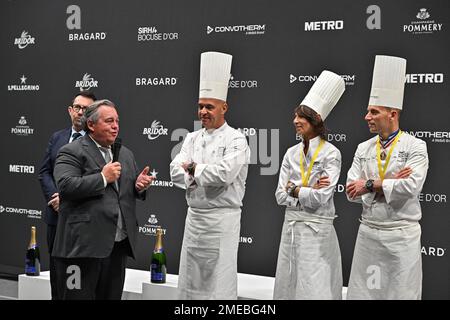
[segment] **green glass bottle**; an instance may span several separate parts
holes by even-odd
[[[156,234],[156,242],[155,247],[152,254],[151,265],[151,283],[166,283],[166,274],[167,270],[166,265],[166,256],[163,248],[162,241],[162,229],[158,227]]]
[[[36,227],[32,225],[31,230],[31,236],[29,245],[27,251],[26,256],[25,271],[26,275],[31,276],[39,276],[40,274],[40,253],[39,248],[37,244],[36,237]]]

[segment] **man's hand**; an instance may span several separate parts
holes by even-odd
[[[55,193],[51,196],[51,200],[48,202],[48,206],[51,206],[58,214],[59,210],[59,193]]]
[[[346,187],[346,192],[349,196],[349,197],[353,199],[358,196],[360,196],[369,192],[365,187],[366,180],[360,179],[361,180],[356,180],[349,183]]]
[[[183,162],[181,165],[185,172],[192,176],[194,176],[195,169],[196,167],[196,163],[194,162]]]
[[[135,187],[138,192],[140,192],[149,188],[152,182],[155,178],[154,176],[149,176],[148,174],[149,170],[149,166],[146,166],[137,178],[135,183]]]
[[[110,162],[104,166],[102,170],[102,172],[106,179],[107,183],[111,183],[116,181],[119,179],[121,172],[121,164],[118,162]]]
[[[320,189],[326,187],[330,185],[329,177],[325,177],[327,176],[323,177],[320,177],[318,181],[316,182],[312,188],[315,189]]]
[[[402,169],[399,172],[394,175],[394,179],[404,179],[409,177],[412,172],[412,169],[410,167],[406,167]]]

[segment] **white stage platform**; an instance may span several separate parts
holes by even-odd
[[[162,284],[155,284],[150,282],[150,272],[141,270],[130,269],[126,269],[126,275],[122,299],[125,300],[171,300],[176,299],[176,295],[178,279],[178,275],[167,274],[166,283]],[[268,277],[255,275],[238,273],[238,299],[272,300],[274,281],[274,277]],[[19,275],[18,292],[18,300],[51,300],[50,288],[49,271],[45,271],[36,277],[28,276],[24,274]]]

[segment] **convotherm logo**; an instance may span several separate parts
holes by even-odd
[[[289,80],[290,84],[298,82],[302,83],[303,82],[314,82],[318,79],[319,75],[295,75],[291,73],[289,76]],[[356,75],[354,74],[345,74],[343,75],[339,75],[344,79],[346,87],[347,86],[351,86],[355,84]]]
[[[415,137],[426,140],[427,141],[437,143],[449,143],[450,141],[450,132],[442,131],[404,131]]]
[[[0,214],[16,214],[26,216],[27,218],[36,219],[41,219],[42,215],[42,211],[38,210],[21,208],[12,207],[0,205]]]
[[[242,33],[246,35],[261,35],[265,34],[266,28],[266,24],[253,24],[251,25],[240,25],[218,26],[212,26],[208,25],[206,28],[206,32],[208,35],[216,33]]]

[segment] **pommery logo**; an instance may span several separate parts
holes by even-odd
[[[25,117],[26,116],[21,116],[18,122],[20,124],[13,128],[11,128],[11,133],[20,136],[26,136],[33,135],[34,131],[34,129],[27,125],[27,121]]]
[[[156,232],[158,228],[161,228],[164,236],[166,233],[166,229],[160,227],[162,226],[158,225],[158,220],[156,215],[154,214],[150,214],[149,219],[148,217],[147,223],[144,224],[144,226],[139,226],[138,229],[139,233],[141,233],[148,236],[156,236]]]
[[[431,15],[426,8],[421,8],[415,17],[421,20],[416,21],[411,21],[411,23],[407,25],[403,25],[403,32],[411,33],[415,35],[426,34],[432,34],[436,32],[442,31],[443,23],[437,23],[434,19],[430,21]]]

